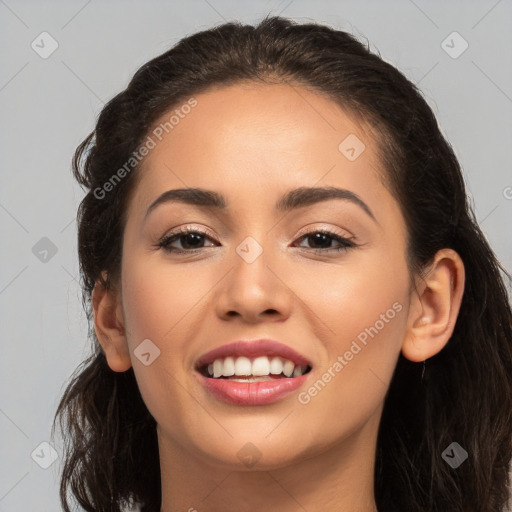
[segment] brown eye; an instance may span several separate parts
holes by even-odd
[[[158,244],[158,246],[169,252],[182,253],[189,253],[204,248],[205,238],[212,239],[204,232],[197,229],[187,229],[189,228],[165,236]],[[171,244],[177,243],[181,244],[182,247],[173,247]]]
[[[299,240],[306,241],[312,246],[311,249],[318,253],[337,251],[343,251],[355,246],[356,244],[346,238],[327,230],[319,230],[317,231],[313,231],[302,236],[301,236]],[[338,246],[331,247],[333,241],[338,243]]]

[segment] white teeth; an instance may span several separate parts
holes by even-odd
[[[220,377],[222,375],[223,371],[223,365],[222,360],[217,359],[217,360],[214,361],[213,366],[213,372],[214,378]]]
[[[252,376],[262,376],[269,375],[270,368],[270,364],[267,356],[263,356],[255,359],[252,363]]]
[[[283,363],[280,357],[273,357],[271,361],[270,362],[270,373],[274,375],[278,375],[282,373],[283,371]]]
[[[240,376],[250,376],[251,374],[252,367],[250,359],[243,357],[238,357],[235,362],[235,375]],[[215,360],[220,362],[222,365],[222,360]]]
[[[209,364],[207,369],[209,375],[215,378],[223,377],[244,376],[263,377],[271,375],[278,375],[283,374],[287,377],[295,377],[303,375],[307,368],[305,365],[295,365],[292,361],[278,357],[273,357],[270,359],[266,356],[261,356],[252,360],[243,356],[235,358],[230,356],[223,359],[217,359],[212,363]],[[232,380],[250,382],[253,380],[245,379],[230,379]]]
[[[294,370],[295,366],[294,363],[286,359],[283,365],[283,372],[285,376],[290,377],[293,375]]]
[[[296,366],[293,372],[293,377],[301,376],[305,371],[307,367],[306,366],[298,365],[300,366]]]
[[[226,377],[232,376],[235,375],[235,363],[233,357],[227,357],[224,361],[222,375]]]

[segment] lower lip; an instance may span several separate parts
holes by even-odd
[[[270,404],[282,399],[296,390],[305,382],[310,372],[304,375],[292,378],[280,378],[267,381],[253,382],[236,382],[225,379],[220,379],[208,378],[198,373],[200,380],[210,393],[220,400],[231,404],[242,405],[265,405]]]

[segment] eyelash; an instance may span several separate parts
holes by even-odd
[[[205,248],[204,247],[193,249],[184,250],[169,247],[170,244],[182,236],[192,233],[204,236],[216,242],[207,232],[196,228],[185,228],[183,229],[165,236],[161,239],[157,245],[158,247],[163,249],[167,252],[177,254],[193,254]],[[342,245],[333,248],[319,249],[312,248],[310,250],[317,254],[326,255],[324,254],[334,252],[339,253],[357,246],[357,245],[349,239],[329,230],[323,229],[316,229],[302,235],[297,239],[301,241],[312,235],[320,233],[326,235]]]

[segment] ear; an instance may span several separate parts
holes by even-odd
[[[402,354],[408,359],[415,362],[421,362],[437,354],[448,342],[453,332],[462,301],[465,279],[465,272],[463,263],[457,252],[451,249],[442,249],[436,253],[434,260],[426,276],[418,281],[418,291],[413,293],[409,311],[408,326],[402,347]]]
[[[131,361],[126,336],[120,298],[120,293],[112,288],[106,287],[99,278],[95,284],[92,294],[92,302],[94,317],[94,324],[96,335],[105,354],[109,367],[116,372],[123,372],[127,370],[131,367]]]

